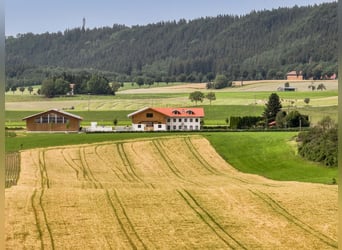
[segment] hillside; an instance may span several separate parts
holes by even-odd
[[[246,174],[237,171],[223,160],[202,136],[180,137],[138,140],[27,150],[21,152],[21,171],[18,184],[6,190],[6,207],[5,236],[7,249],[190,249],[337,249],[337,186],[294,182],[284,182],[272,181],[256,175]]]
[[[73,74],[96,71],[100,71],[112,80],[123,81],[141,75],[151,78],[156,81],[181,81],[198,82],[210,80],[217,74],[226,74],[231,80],[244,79],[283,79],[287,71],[294,70],[303,70],[304,76],[316,78],[337,72],[337,3],[327,3],[319,5],[303,7],[283,8],[254,12],[244,16],[225,15],[188,21],[184,20],[129,27],[115,24],[111,27],[88,29],[77,28],[56,33],[32,34],[21,34],[6,39],[6,73],[9,80],[16,80],[12,84],[30,85],[38,82],[48,76],[62,74],[68,70]]]

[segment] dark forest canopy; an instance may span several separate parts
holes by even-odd
[[[162,22],[141,26],[131,26],[115,25],[108,27],[91,29],[77,28],[56,33],[32,34],[20,34],[15,37],[6,37],[6,73],[9,85],[27,85],[38,84],[48,77],[67,73],[74,76],[82,72],[88,74],[99,72],[111,80],[122,81],[132,80],[139,76],[151,78],[157,81],[171,81],[182,80],[192,82],[204,82],[214,79],[217,74],[222,74],[231,80],[283,79],[286,73],[293,70],[303,71],[304,77],[316,79],[326,75],[337,73],[337,47],[338,43],[337,30],[337,2],[304,7],[280,8],[271,10],[255,11],[243,16],[224,15],[197,19],[190,21],[185,20]]]

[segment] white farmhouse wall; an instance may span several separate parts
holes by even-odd
[[[200,130],[200,123],[201,119],[199,118],[171,118],[167,120],[167,127],[169,127],[171,131],[178,130]]]
[[[167,128],[165,124],[154,124],[154,131],[166,131],[166,127]]]
[[[145,131],[145,124],[132,124],[133,131]]]

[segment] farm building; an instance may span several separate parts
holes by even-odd
[[[78,132],[80,129],[80,123],[83,118],[79,116],[63,111],[56,109],[52,109],[47,111],[39,113],[21,119],[26,121],[26,127],[27,131],[36,132]]]
[[[303,76],[301,71],[300,70],[299,74],[295,71],[290,71],[292,72],[288,72],[286,75],[286,79],[289,80],[303,80]]]
[[[201,120],[204,116],[204,108],[154,108],[146,107],[128,115],[128,117],[132,119],[132,125],[133,131],[183,131],[200,130],[200,126]]]

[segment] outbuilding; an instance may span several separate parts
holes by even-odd
[[[83,118],[79,116],[63,111],[56,109],[52,109],[50,110],[28,116],[22,119],[26,121],[26,127],[27,131],[34,132],[77,132],[81,130],[81,126],[80,125]]]

